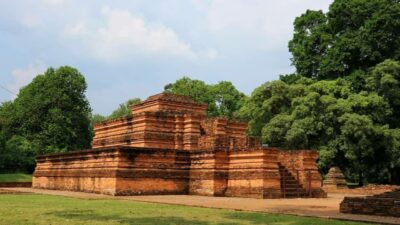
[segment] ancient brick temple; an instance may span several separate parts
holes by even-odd
[[[33,179],[33,188],[40,188],[78,191],[117,195],[166,194],[190,194],[216,196],[229,196],[263,198],[298,197],[326,197],[321,188],[321,178],[316,166],[317,152],[309,150],[284,151],[274,148],[262,148],[259,139],[246,136],[247,124],[222,118],[206,118],[207,105],[197,103],[187,97],[165,94],[150,96],[146,101],[132,106],[132,117],[110,120],[94,126],[95,133],[93,149],[57,154],[45,155],[37,157],[37,164]]]

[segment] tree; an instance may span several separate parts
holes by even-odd
[[[231,118],[235,116],[236,111],[238,111],[243,104],[246,97],[243,93],[239,92],[231,82],[226,81],[222,81],[210,87],[212,95],[216,105],[216,113],[214,114],[221,116],[226,116]]]
[[[316,11],[309,10],[294,21],[294,34],[292,39],[289,43],[289,50],[293,55],[292,60],[293,64],[296,68],[298,74],[320,80],[325,79],[334,79],[340,77],[346,77],[358,70],[365,71],[386,59],[400,60],[400,5],[398,0],[335,0],[331,5],[328,12]]]
[[[289,51],[293,54],[292,61],[293,65],[295,66],[298,74],[313,78],[319,78],[323,76],[320,71],[323,58],[326,53],[331,38],[327,31],[327,16],[321,11],[317,11],[307,10],[304,14],[296,18],[294,24],[294,32],[293,39],[289,43]]]
[[[390,105],[393,112],[391,116],[387,118],[388,123],[391,127],[396,128],[400,128],[400,63],[396,61],[390,60],[386,60],[379,64],[371,70],[371,76],[367,78],[367,84],[370,91],[375,91],[387,101]]]
[[[34,171],[35,161],[35,157],[38,153],[34,151],[40,148],[34,146],[34,144],[23,137],[15,135],[6,141],[0,142],[0,171],[5,172],[26,172],[31,173]]]
[[[341,165],[347,174],[361,182],[366,181],[400,181],[400,171],[397,157],[398,157],[400,113],[400,63],[396,62],[400,59],[400,4],[398,0],[335,0],[326,12],[308,10],[294,20],[294,34],[289,43],[289,50],[292,54],[292,62],[296,69],[296,73],[279,78],[289,86],[287,90],[291,93],[297,85],[302,91],[296,94],[287,94],[291,104],[284,103],[285,107],[283,111],[276,113],[264,110],[264,114],[253,114],[250,118],[251,129],[262,130],[263,139],[275,145],[281,145],[287,148],[314,148],[320,150],[319,166],[322,170],[331,164]],[[310,83],[305,87],[299,86],[304,79],[298,77],[307,77],[317,81]],[[255,105],[252,99],[243,106]],[[269,102],[267,98],[256,102]],[[282,135],[278,139],[273,135]],[[257,107],[252,112],[257,112]]]
[[[353,113],[346,113],[338,119],[341,124],[341,133],[339,137],[340,146],[340,150],[343,151],[346,158],[351,165],[358,174],[359,185],[363,186],[365,177],[368,177],[370,181],[379,181],[379,179],[374,179],[374,175],[377,175],[376,171],[381,171],[384,166],[383,166],[386,162],[388,151],[381,143],[384,138],[384,132],[387,126],[381,126],[373,123],[373,121],[366,115],[361,115]]]
[[[16,110],[15,105],[12,101],[9,101],[1,103],[0,108],[0,127],[1,137],[5,138],[5,140],[11,138],[12,135],[16,133],[17,128],[16,124],[17,120],[16,115]]]
[[[132,115],[131,106],[132,105],[140,103],[142,101],[138,98],[133,98],[122,104],[120,104],[118,108],[112,112],[110,116],[107,117],[107,119],[114,119],[126,116],[130,116]]]
[[[399,140],[399,130],[389,128],[385,120],[393,112],[385,98],[372,91],[355,93],[350,82],[344,79],[316,81],[306,78],[302,78],[289,85],[282,81],[276,81],[268,82],[255,89],[240,111],[240,115],[249,120],[249,133],[253,135],[261,135],[264,142],[270,146],[288,149],[316,149],[320,151],[320,156],[318,164],[321,171],[327,171],[332,164],[340,166],[348,175],[361,183],[365,180],[371,182],[388,182],[397,177],[398,161],[396,157],[399,153],[398,148]]]
[[[92,125],[98,123],[102,122],[107,120],[107,117],[100,114],[93,114],[91,117],[91,121]]]
[[[289,85],[282,81],[271,81],[263,84],[259,87],[254,90],[249,98],[245,102],[237,114],[239,118],[249,121],[248,133],[253,136],[261,136],[261,132],[263,127],[267,122],[271,120],[273,116],[283,112],[287,112],[289,110],[291,102],[291,94],[289,91]]]
[[[243,103],[246,96],[242,93],[237,90],[231,82],[222,81],[217,84],[213,85],[206,84],[205,82],[198,80],[193,80],[187,77],[183,77],[175,82],[167,85],[164,87],[165,92],[174,94],[187,96],[191,97],[195,101],[208,104],[207,114],[210,116],[220,116],[235,117],[236,113],[239,109]]]
[[[91,117],[91,123],[94,124],[102,122],[107,120],[120,118],[121,117],[127,117],[132,116],[131,106],[135,104],[137,104],[141,102],[140,98],[134,98],[129,100],[124,103],[120,104],[118,108],[113,111],[109,116],[104,116],[100,114],[93,114]]]
[[[39,149],[38,153],[60,152],[65,151],[89,148],[91,144],[92,136],[90,129],[90,117],[91,110],[88,102],[85,96],[85,92],[87,87],[84,76],[77,70],[68,66],[64,66],[57,69],[49,68],[45,73],[34,78],[31,83],[21,89],[13,104],[15,108],[15,119],[11,122],[15,129],[14,133],[25,138],[29,141],[34,143]]]
[[[85,96],[86,84],[84,77],[76,69],[66,66],[56,69],[50,68],[43,74],[39,75],[29,84],[21,89],[17,97],[14,101],[5,102],[0,105],[0,171],[15,172],[15,171],[32,172],[34,168],[34,159],[38,154],[59,152],[73,150],[77,150],[90,147],[92,135],[89,116],[91,112],[88,101]]]
[[[292,73],[292,74],[281,75],[279,76],[279,80],[280,80],[288,84],[293,84],[295,83],[302,78],[302,76],[296,73]]]

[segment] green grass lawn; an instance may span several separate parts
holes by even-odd
[[[31,182],[32,180],[32,176],[31,174],[15,173],[13,174],[0,174],[0,183],[3,182]]]
[[[319,224],[327,225],[334,224],[361,224],[363,223],[348,222],[293,216],[246,212],[227,210],[158,204],[119,200],[93,200],[72,198],[56,196],[25,194],[17,194],[15,195],[5,194],[0,196],[0,224],[8,225],[13,224],[76,224],[133,224],[144,225],[155,224],[160,225],[164,224],[199,225],[220,224],[218,225],[239,224],[255,224],[298,225],[302,224],[306,225]]]

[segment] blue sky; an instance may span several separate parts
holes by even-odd
[[[231,81],[238,89],[246,94],[250,94],[253,89],[267,81],[277,79],[279,75],[295,71],[290,65],[290,55],[286,45],[293,35],[293,20],[307,9],[321,10],[326,11],[332,1],[324,0],[152,0],[88,0],[84,1],[72,0],[0,0],[0,85],[15,93],[23,86],[29,83],[35,75],[44,72],[46,68],[67,65],[75,67],[85,75],[88,85],[87,95],[94,113],[108,114],[120,104],[130,98],[139,97],[143,99],[150,95],[163,91],[164,85],[175,81],[184,75],[210,83],[226,80]],[[13,99],[13,95],[0,88],[0,102]]]

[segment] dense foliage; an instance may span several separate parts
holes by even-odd
[[[277,146],[289,149],[318,149],[320,153],[319,166],[323,173],[332,165],[337,165],[344,170],[348,178],[361,184],[365,182],[393,182],[400,183],[400,73],[400,4],[398,0],[335,0],[331,5],[328,12],[308,10],[294,21],[294,35],[289,44],[293,64],[296,68],[296,73],[281,76],[280,80],[268,82],[255,89],[250,97],[239,111],[238,115],[249,121],[249,134],[262,136],[264,142],[272,146]]]
[[[135,104],[137,104],[141,102],[142,101],[138,98],[134,98],[129,100],[124,103],[120,104],[118,108],[113,111],[109,116],[104,116],[100,114],[93,114],[91,118],[92,125],[93,124],[99,123],[101,122],[112,119],[116,119],[122,117],[127,117],[132,116],[131,106]]]
[[[89,116],[91,112],[85,93],[87,86],[84,77],[76,69],[65,66],[57,69],[50,68],[43,74],[38,76],[28,85],[22,88],[14,101],[6,102],[0,106],[0,170],[7,170],[11,171],[20,170],[32,170],[34,163],[33,157],[39,154],[61,152],[80,149],[89,148],[92,140],[92,135]]]
[[[400,5],[398,0],[335,0],[331,5],[328,12],[317,11],[309,10],[301,16],[297,18],[294,23],[294,34],[293,38],[289,43],[289,49],[293,56],[292,61],[296,68],[298,73],[304,76],[319,79],[331,79],[355,75],[356,71],[364,71],[387,59],[400,60]]]
[[[188,96],[199,102],[206,103],[208,104],[208,108],[207,112],[209,116],[226,116],[232,118],[235,116],[235,112],[242,106],[246,97],[243,93],[239,92],[231,82],[225,81],[220,81],[219,83],[212,85],[199,80],[193,80],[187,77],[183,77],[174,83],[169,84],[165,86],[165,92],[170,93]]]
[[[400,109],[392,107],[386,95],[380,95],[378,90],[368,87],[368,91],[354,92],[350,82],[343,79],[315,81],[308,78],[302,78],[291,84],[281,81],[268,82],[257,88],[239,112],[240,117],[249,120],[249,131],[250,135],[262,136],[264,142],[271,146],[282,147],[288,149],[316,149],[320,150],[319,166],[324,173],[332,165],[338,165],[344,169],[349,178],[361,181],[378,182],[388,182],[398,178],[400,165],[397,158],[400,153],[399,130],[394,124],[390,125],[393,115]],[[391,61],[386,61],[373,69],[368,80],[376,80],[376,73],[390,65],[397,67],[399,63]],[[394,72],[388,69],[386,76],[390,76],[389,72]]]

